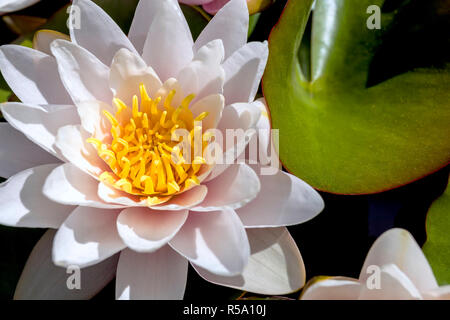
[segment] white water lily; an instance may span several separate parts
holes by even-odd
[[[261,116],[265,104],[254,99],[268,56],[267,43],[247,43],[248,15],[245,0],[232,0],[213,18],[194,43],[186,21],[176,0],[140,0],[127,37],[105,12],[89,0],[77,0],[73,2],[80,11],[80,29],[72,28],[69,42],[55,32],[39,32],[34,40],[36,50],[14,45],[3,45],[0,50],[0,71],[22,103],[3,103],[2,112],[8,123],[0,124],[0,175],[10,178],[0,186],[0,223],[9,226],[51,228],[36,245],[26,265],[16,290],[15,298],[91,298],[116,275],[116,296],[120,299],[181,299],[184,294],[189,262],[202,277],[214,283],[263,294],[282,294],[294,291],[304,285],[305,273],[301,255],[285,226],[301,223],[315,217],[323,208],[323,201],[316,191],[295,176],[279,171],[272,175],[259,176],[259,169],[268,163],[250,166],[244,163],[209,165],[200,157],[191,164],[175,163],[168,155],[175,148],[168,136],[179,126],[195,132],[194,120],[202,120],[203,128],[231,129],[270,128],[268,117]],[[81,266],[82,290],[68,290],[65,266]],[[240,139],[225,152],[243,151],[246,143]],[[268,149],[269,135],[260,135],[259,146]]]
[[[401,229],[391,229],[382,234],[375,242],[369,251],[358,279],[342,277],[330,277],[313,282],[305,291],[301,298],[305,300],[354,300],[358,299],[367,300],[400,300],[423,299],[450,299],[450,285],[439,287],[431,268],[421,249],[408,231]]]
[[[40,1],[41,0],[0,0],[0,14],[5,13],[17,11],[23,9],[36,3]]]

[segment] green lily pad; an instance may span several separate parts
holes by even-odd
[[[403,52],[398,40],[412,35],[423,26],[405,17],[405,10],[412,10],[403,2],[402,7],[384,10],[381,15],[381,29],[369,29],[366,23],[371,14],[367,14],[367,8],[373,4],[386,9],[385,3],[391,6],[393,1],[381,0],[317,0],[312,19],[312,33],[303,37],[308,21],[313,0],[290,0],[269,39],[269,58],[263,81],[263,90],[270,109],[273,128],[280,129],[279,154],[283,165],[290,171],[318,189],[338,194],[362,194],[379,192],[406,184],[433,172],[446,165],[450,159],[450,93],[449,89],[450,73],[441,62],[436,69],[427,65],[420,68],[408,68],[401,61],[409,61],[416,52]],[[432,7],[421,15],[440,21],[438,8]],[[310,38],[310,55],[298,51],[302,40]],[[436,5],[436,1],[425,2],[420,5]],[[310,61],[299,61],[299,57],[310,57]],[[421,13],[418,8],[415,12],[419,18]]]
[[[450,183],[449,183],[443,195],[440,197],[433,203],[428,212],[426,224],[427,234],[427,240],[423,247],[423,250],[427,258],[440,285],[450,285],[450,214]]]

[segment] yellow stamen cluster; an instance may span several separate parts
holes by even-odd
[[[149,199],[153,199],[158,196],[169,196],[199,184],[197,174],[205,160],[200,156],[191,161],[183,158],[182,150],[176,145],[180,142],[172,141],[172,135],[176,129],[186,129],[189,133],[190,145],[193,146],[194,132],[201,129],[197,121],[202,121],[207,115],[206,111],[195,118],[188,107],[195,95],[188,95],[182,101],[180,106],[173,107],[172,103],[175,93],[174,89],[168,93],[163,102],[160,96],[152,100],[147,93],[145,86],[141,84],[139,88],[140,92],[140,104],[137,95],[133,97],[131,110],[124,102],[117,98],[112,100],[117,109],[115,116],[103,109],[103,114],[111,124],[112,142],[107,144],[93,137],[86,140],[95,146],[100,157],[108,164],[112,172],[105,171],[99,176],[102,181],[118,189],[134,195],[145,196]],[[203,151],[204,144],[200,144]]]

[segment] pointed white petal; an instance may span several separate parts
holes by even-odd
[[[155,1],[141,0],[137,6],[133,20],[130,29],[128,36],[130,40],[134,45],[136,49],[139,53],[142,53],[144,46],[145,41],[147,37],[150,27],[155,19],[164,2],[159,0]],[[190,30],[186,20],[185,19],[177,0],[167,0],[167,4],[171,6],[173,12],[178,15],[183,22],[186,34],[190,35]]]
[[[7,123],[0,123],[0,177],[8,178],[17,173],[26,169],[45,164],[54,163],[60,163],[61,161],[32,142],[28,139],[20,132]]]
[[[17,97],[24,103],[43,104],[71,104],[72,102],[59,77],[56,61],[54,58],[44,53],[27,47],[16,45],[3,45],[0,49],[0,69],[4,78]]]
[[[410,233],[405,230],[396,228],[387,231],[380,236],[375,242],[369,251],[360,275],[360,280],[364,281],[371,275],[367,273],[368,266],[373,265],[381,266],[389,264],[394,264],[408,277],[421,292],[436,289],[438,286],[430,266],[422,251]]]
[[[257,165],[252,167],[258,175],[261,183],[261,190],[255,199],[245,206],[236,210],[245,227],[263,227],[286,226],[303,223],[317,216],[324,209],[324,202],[318,193],[310,186],[300,179],[288,173],[280,171],[272,175],[261,175],[261,166]]]
[[[227,208],[222,211],[203,213],[198,213],[190,212],[188,219],[181,229],[169,243],[172,248],[188,259],[194,264],[206,269],[216,274],[225,275],[235,275],[241,273],[247,263],[250,252],[247,236],[241,222],[233,210]]]
[[[116,221],[120,211],[116,209],[103,209],[87,207],[77,207],[64,222],[58,230],[55,236],[52,255],[54,263],[59,266],[77,265],[81,268],[90,266],[100,262],[112,256],[126,247],[119,236],[116,227]]]
[[[86,268],[80,270],[80,288],[75,287],[70,290],[68,284],[77,285],[76,280],[71,281],[78,271],[74,268],[67,269],[55,266],[52,260],[52,249],[53,241],[56,230],[48,230],[38,242],[32,251],[27,261],[16,288],[14,299],[19,300],[86,300],[92,298],[114,278],[116,271],[119,254],[115,255],[96,265]]]
[[[179,71],[189,63],[193,57],[192,45],[193,45],[191,33],[186,28],[184,18],[180,16],[177,12],[173,10],[173,5],[166,1],[162,5],[153,21],[148,33],[144,46],[142,56],[146,63],[154,69],[162,81],[166,80],[177,75]]]
[[[79,21],[79,25],[74,25],[70,29],[70,34],[72,41],[85,48],[91,52],[105,64],[109,66],[115,54],[119,49],[126,48],[131,51],[136,52],[134,47],[120,28],[101,8],[92,1],[88,0],[74,0],[71,13],[70,21]]]
[[[14,102],[1,104],[1,109],[4,117],[13,127],[23,133],[29,139],[38,145],[46,151],[59,158],[64,159],[59,151],[55,148],[56,134],[60,128],[69,124],[74,124],[79,122],[79,117],[74,106],[59,106],[47,105],[49,106],[28,105]]]
[[[188,265],[187,261],[168,246],[165,246],[157,251],[150,253],[138,253],[128,249],[123,250],[121,253],[118,266],[116,280],[116,298],[120,300],[179,300],[183,299],[187,278]]]
[[[225,71],[225,76],[224,95],[228,104],[239,102],[252,102],[254,99],[258,89],[266,64],[268,56],[268,45],[266,41],[264,42],[250,42],[236,51],[224,62],[223,67]]]
[[[75,103],[93,100],[98,100],[110,103],[112,99],[112,93],[109,86],[109,68],[105,65],[95,56],[84,48],[74,43],[64,40],[54,40],[51,45],[51,50],[57,61],[59,73],[66,89]]]
[[[155,93],[163,85],[153,69],[147,66],[144,60],[138,55],[126,49],[120,49],[114,57],[111,67],[110,78],[110,85],[114,93],[115,97],[120,99],[128,105],[132,105],[132,98],[135,94],[140,98],[139,90],[139,86],[141,83],[145,85],[146,90],[150,97],[155,98]]]
[[[306,276],[304,264],[302,258],[295,242],[285,227],[280,228],[258,229],[253,229],[247,230],[248,237],[251,248],[251,255],[248,263],[241,275],[230,277],[219,276],[193,265],[196,270],[204,279],[213,283],[237,289],[265,295],[275,295],[288,294],[296,291],[304,285]]]
[[[213,180],[206,183],[208,189],[208,193],[204,201],[199,205],[192,208],[193,211],[214,211],[226,207],[235,209],[242,207],[257,197],[261,187],[259,179],[255,172],[246,164],[241,163],[232,165],[221,175]]]
[[[58,228],[63,222],[74,208],[73,206],[68,206],[59,204],[48,199],[42,192],[42,187],[47,177],[53,169],[60,164],[48,164],[28,169],[14,175],[6,181],[0,184],[0,224],[10,226],[40,228]]]
[[[209,42],[216,39],[221,39],[223,42],[225,50],[225,57],[227,58],[235,51],[244,45],[247,41],[247,37],[249,21],[249,15],[246,0],[231,0],[217,13],[200,34],[194,45],[194,52]]]
[[[50,47],[51,43],[55,40],[60,39],[70,41],[70,37],[67,35],[58,31],[42,29],[37,31],[36,32],[33,38],[33,48],[49,55],[53,55],[52,54]]]
[[[117,222],[118,233],[126,245],[131,249],[138,252],[153,252],[159,249],[175,236],[185,222],[188,216],[188,210],[176,211],[154,211],[148,208],[137,207],[133,208],[128,208],[122,211],[118,217]]]
[[[62,204],[86,206],[100,208],[118,208],[119,206],[106,203],[97,196],[98,181],[93,178],[70,163],[66,163],[58,166],[48,176],[43,187],[43,193],[51,200]]]

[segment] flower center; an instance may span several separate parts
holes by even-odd
[[[111,124],[111,131],[112,139],[111,143],[103,143],[98,139],[92,137],[86,140],[96,147],[99,155],[109,166],[113,172],[104,171],[99,177],[102,182],[133,195],[148,196],[148,200],[156,199],[155,196],[167,196],[175,194],[200,183],[196,175],[205,161],[202,156],[197,156],[192,160],[183,158],[182,150],[178,146],[179,142],[172,138],[176,129],[185,129],[189,134],[188,141],[190,146],[193,146],[195,133],[201,130],[201,121],[209,114],[205,111],[195,118],[188,106],[194,97],[192,94],[185,97],[182,101],[180,106],[172,107],[172,101],[175,94],[174,90],[170,91],[162,103],[160,96],[152,100],[147,93],[145,86],[141,84],[139,88],[140,92],[140,104],[137,95],[133,96],[131,109],[118,98],[112,99],[117,109],[115,116],[106,110],[102,111]],[[205,147],[205,143],[200,143],[202,152]]]

